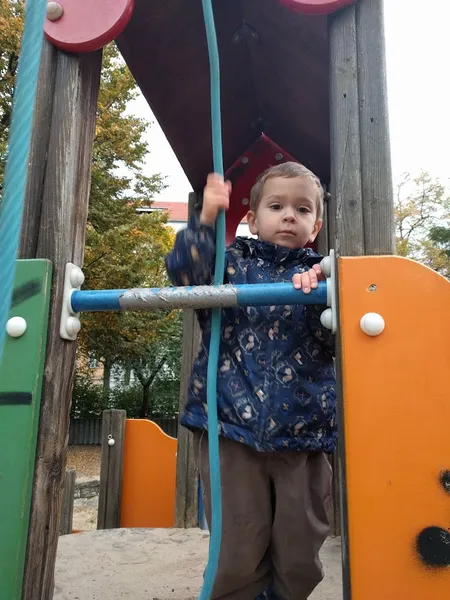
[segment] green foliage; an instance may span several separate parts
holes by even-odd
[[[154,410],[154,387],[164,379],[169,381],[178,380],[180,367],[181,316],[179,311],[155,311],[147,313],[117,312],[83,314],[82,319],[83,326],[79,338],[79,343],[83,353],[97,359],[109,368],[118,364],[126,371],[132,371],[141,387],[141,403],[140,414],[143,418]],[[89,227],[88,232],[89,244],[86,249],[85,266],[86,282],[86,289],[119,289],[139,287],[161,287],[168,284],[163,258],[172,247],[174,234],[166,225],[166,217],[158,213],[151,213],[135,217],[128,224],[100,233]]]
[[[92,418],[101,416],[102,412],[110,408],[108,396],[103,387],[98,385],[94,384],[91,378],[85,374],[79,372],[75,375],[72,397],[71,416],[77,418]]]
[[[102,386],[94,384],[90,376],[79,372],[75,378],[72,397],[71,418],[93,418],[100,417],[105,409],[121,409],[126,411],[128,418],[140,418],[142,410],[143,388],[139,383],[129,387],[122,386],[115,387],[108,393]],[[152,403],[147,415],[150,418],[174,418],[178,412],[179,388],[180,383],[178,379],[165,378],[157,379],[152,390]]]
[[[450,226],[440,226],[438,227],[433,227],[430,232],[430,238],[433,243],[443,252],[450,259]]]
[[[153,399],[151,407],[146,416],[149,418],[172,418],[178,413],[179,391],[179,380],[171,379],[163,379],[156,382],[153,391]],[[128,418],[141,418],[143,390],[141,385],[137,384],[127,388],[120,387],[112,389],[111,396],[111,404],[114,408],[126,410]]]
[[[423,172],[413,178],[407,173],[397,187],[397,193],[395,210],[397,243],[397,254],[411,258],[435,270],[446,277],[450,277],[450,235],[446,238],[446,232],[450,231],[444,225],[450,218],[450,200],[445,186],[438,179],[433,179],[429,173]]]
[[[3,184],[4,170],[6,161],[7,147],[11,118],[13,93],[18,63],[20,44],[23,22],[23,1],[4,0],[0,0],[0,197]]]
[[[93,154],[89,222],[94,231],[103,232],[131,222],[135,216],[135,207],[139,205],[149,205],[155,194],[165,187],[160,173],[149,176],[143,174],[144,160],[148,152],[148,146],[144,138],[149,125],[145,120],[127,113],[127,104],[136,97],[138,90],[132,75],[121,58],[115,45],[111,44],[104,49]]]

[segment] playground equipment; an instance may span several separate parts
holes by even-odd
[[[122,527],[174,527],[176,461],[177,440],[165,434],[156,423],[147,420],[127,419],[125,411],[113,410],[103,412],[102,455],[97,529],[108,529]]]
[[[344,548],[343,559],[346,600],[444,598],[450,585],[447,518],[449,478],[447,460],[449,444],[445,429],[449,411],[445,389],[435,371],[448,372],[450,327],[448,314],[449,284],[434,273],[408,261],[386,257],[350,258],[346,255],[389,254],[393,252],[393,209],[385,89],[382,7],[381,0],[360,0],[356,3],[333,0],[247,0],[243,3],[231,1],[214,5],[222,58],[224,156],[226,171],[235,184],[230,211],[232,228],[245,208],[251,180],[269,164],[292,157],[307,163],[332,191],[327,211],[327,227],[319,240],[319,250],[326,255],[329,244],[338,250],[341,396],[341,492]],[[20,253],[21,259],[48,259],[17,264],[15,294],[22,299],[8,316],[23,318],[10,324],[2,362],[0,405],[0,508],[2,537],[0,541],[0,596],[17,600],[52,599],[61,483],[64,466],[75,344],[60,337],[62,306],[69,312],[81,307],[64,302],[67,264],[82,266],[91,155],[101,56],[95,49],[120,33],[111,23],[111,7],[122,7],[122,22],[125,26],[131,1],[97,0],[94,9],[107,15],[102,32],[96,31],[86,54],[69,55],[44,42],[28,172]],[[204,45],[202,8],[197,0],[137,1],[128,24],[117,39],[118,46],[162,125],[195,190],[201,189],[206,172],[211,169],[208,114],[208,72]],[[183,429],[178,440],[176,525],[196,523],[197,483],[192,462],[192,441]],[[62,32],[59,42],[46,22],[47,35],[60,49],[68,40],[67,33],[78,29],[87,4],[59,0],[63,11],[51,27]],[[195,321],[191,310],[185,316],[183,380],[189,370],[195,350]],[[12,204],[5,194],[0,216],[4,228]],[[26,379],[17,368],[29,357],[34,370]],[[436,330],[425,319],[431,306]],[[49,289],[49,259],[53,268],[53,286]],[[42,364],[46,331],[48,339],[44,370]],[[77,322],[71,321],[69,335],[76,335]],[[41,1],[27,4],[27,9],[43,7]],[[290,8],[306,10],[317,16],[307,16]],[[38,430],[39,393],[43,389]],[[199,196],[190,196],[191,211]],[[223,218],[217,227],[225,235]]]

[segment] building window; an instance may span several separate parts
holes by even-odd
[[[94,356],[90,354],[88,357],[88,367],[91,369],[97,369],[99,365],[98,361]]]

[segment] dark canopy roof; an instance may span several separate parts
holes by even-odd
[[[325,182],[329,180],[328,46],[326,17],[306,17],[291,11],[274,0],[215,0],[214,8],[221,64],[223,136],[225,169],[229,167],[264,133],[287,152],[310,167]],[[131,22],[117,41],[120,50],[169,141],[194,189],[201,189],[206,173],[212,168],[209,101],[209,66],[201,0],[136,0],[136,6]]]

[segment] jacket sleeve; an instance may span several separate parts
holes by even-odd
[[[327,307],[323,305],[305,305],[305,316],[308,324],[314,336],[321,344],[325,349],[329,351],[332,356],[335,356],[335,335],[328,329],[323,326],[320,320],[320,316]]]
[[[196,285],[207,285],[212,284],[215,260],[215,231],[214,227],[201,224],[198,215],[195,215],[189,220],[188,227],[178,232],[172,252],[167,255],[165,259],[166,268],[169,278],[173,285],[177,286]]]

